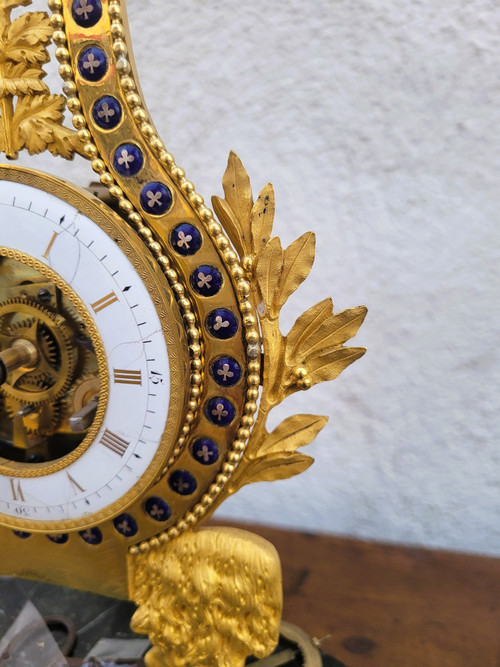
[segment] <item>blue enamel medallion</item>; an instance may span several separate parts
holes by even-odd
[[[205,406],[205,415],[210,422],[218,426],[224,427],[228,425],[233,421],[235,414],[235,409],[232,403],[227,399],[223,397],[215,397],[209,400],[208,400]]]
[[[171,234],[170,241],[173,248],[177,253],[183,256],[193,255],[199,250],[202,244],[202,238],[198,229],[190,223],[181,223],[174,228]]]
[[[160,497],[152,496],[146,500],[144,508],[149,517],[159,522],[167,521],[170,517],[171,513],[170,507],[166,501]]]
[[[47,535],[47,538],[52,542],[56,544],[65,544],[68,540],[70,535],[66,534],[56,534],[54,535]]]
[[[217,461],[219,457],[219,451],[215,442],[208,438],[200,438],[193,442],[191,449],[191,453],[194,459],[203,465],[210,465]]]
[[[176,492],[181,495],[190,495],[197,489],[197,482],[191,473],[185,470],[179,469],[172,473],[169,479],[169,486]]]
[[[117,148],[114,154],[113,161],[113,167],[120,175],[128,177],[136,175],[141,169],[144,163],[144,159],[141,151],[138,146],[128,143],[124,143]]]
[[[88,81],[92,82],[96,82],[102,79],[106,73],[108,65],[107,57],[104,51],[100,47],[94,46],[90,46],[81,52],[78,59],[78,69],[82,77]]]
[[[74,0],[72,4],[72,15],[74,20],[80,27],[87,28],[94,26],[99,21],[102,16],[102,5],[101,0]]]
[[[100,544],[103,538],[102,533],[100,529],[96,527],[90,528],[84,531],[79,532],[80,537],[87,543],[94,546]]]
[[[217,308],[209,313],[206,319],[206,325],[209,332],[213,337],[224,340],[231,338],[235,335],[238,329],[238,320],[232,311],[224,308]]]
[[[193,288],[200,295],[209,297],[215,295],[220,291],[222,284],[222,277],[219,271],[215,267],[207,265],[201,265],[191,274],[190,281]]]
[[[155,215],[162,215],[168,211],[172,204],[172,194],[169,188],[160,182],[150,182],[143,187],[140,194],[140,200],[141,206],[145,212]]]
[[[14,530],[13,533],[15,536],[21,539],[26,539],[30,537],[31,535],[31,533],[20,531]]]
[[[104,96],[95,102],[92,108],[92,116],[96,125],[103,129],[114,129],[120,122],[122,118],[122,108],[118,100],[111,96]]]
[[[114,526],[118,533],[119,533],[125,537],[132,537],[136,535],[138,531],[138,525],[135,519],[129,514],[123,513],[114,519],[113,522]]]
[[[223,356],[216,359],[211,366],[211,375],[218,384],[222,386],[232,386],[238,383],[242,375],[241,368],[237,361],[231,357],[227,356]]]

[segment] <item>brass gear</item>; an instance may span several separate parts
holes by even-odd
[[[71,384],[77,360],[74,348],[72,329],[68,326],[64,317],[45,308],[34,301],[22,298],[13,298],[0,303],[0,345],[7,348],[16,338],[23,338],[31,341],[36,345],[39,353],[36,365],[32,368],[23,367],[12,372],[8,379],[0,388],[1,393],[22,403],[41,403],[55,400],[63,396]]]
[[[59,401],[40,403],[33,406],[33,411],[27,414],[22,417],[25,430],[28,434],[33,435],[49,436],[55,431],[60,421],[62,413],[62,403]],[[9,417],[13,418],[18,414],[20,410],[28,405],[10,397],[6,397],[4,404],[5,411]]]
[[[41,349],[42,353],[51,366],[57,365],[57,346],[49,331],[43,325],[39,329],[39,340],[38,345]],[[5,331],[11,338],[24,338],[23,333],[32,329],[37,320],[33,317],[15,323]],[[38,372],[34,369],[27,375],[26,379],[31,385],[38,380],[44,380],[48,376],[46,372]],[[19,381],[22,382],[22,377]]]

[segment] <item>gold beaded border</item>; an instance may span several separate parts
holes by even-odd
[[[132,68],[127,58],[128,51],[124,38],[127,32],[123,24],[121,2],[110,0],[107,12],[111,20],[111,35],[121,87],[126,93],[125,99],[141,132],[161,164],[179,188],[215,243],[235,284],[247,343],[247,383],[246,400],[236,439],[230,447],[220,472],[197,504],[172,526],[153,537],[129,549],[131,555],[146,552],[176,537],[201,519],[220,494],[236,468],[245,450],[254,421],[260,384],[260,332],[250,299],[250,284],[244,277],[244,272],[220,224],[215,221],[212,212],[204,203],[202,196],[195,192],[194,184],[186,179],[184,170],[176,165],[174,158],[166,149],[149,118],[131,73]],[[67,105],[73,116],[73,123],[84,146],[84,153],[91,161],[91,165],[122,211],[152,253],[170,284],[182,311],[190,344],[192,374],[188,417],[177,447],[162,474],[172,465],[184,445],[196,412],[202,379],[203,353],[199,330],[195,328],[195,316],[176,271],[171,268],[169,259],[163,254],[161,245],[154,240],[153,233],[117,184],[99,155],[83,115],[70,61],[62,9],[63,0],[49,0],[49,7],[52,13],[53,40],[56,46],[56,57],[60,63],[59,72],[64,82],[64,91],[68,99]]]

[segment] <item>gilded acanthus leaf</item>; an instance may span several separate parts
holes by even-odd
[[[333,301],[329,297],[316,304],[303,313],[296,321],[286,338],[290,356],[294,358],[299,357],[304,349],[315,345],[317,341],[321,341],[323,334],[318,332],[322,324],[330,319],[333,315]]]
[[[273,237],[265,247],[260,256],[256,269],[256,277],[265,309],[265,317],[274,317],[277,315],[274,311],[274,304],[282,273],[284,256],[280,241],[278,237]]]
[[[223,179],[223,187],[226,201],[233,212],[235,217],[239,223],[242,236],[242,241],[245,248],[249,247],[250,243],[250,218],[253,200],[249,177],[241,162],[240,158],[231,150],[229,157],[228,164]]]
[[[332,299],[325,299],[309,309],[299,317],[285,339],[284,350],[283,374],[280,381],[284,398],[300,389],[308,388],[320,382],[334,379],[348,366],[365,353],[365,348],[347,348],[342,345],[357,332],[366,314],[366,307],[353,308],[334,315]],[[296,374],[300,368],[300,375]]]
[[[4,74],[0,79],[0,97],[5,97],[6,95],[21,96],[43,92],[48,92],[48,87],[41,79],[45,77],[46,73],[38,67],[23,63],[15,63],[7,60],[3,65],[3,70]]]
[[[69,158],[74,152],[78,145],[78,139],[76,134],[67,128],[61,126],[65,101],[62,95],[40,95],[35,98],[20,98],[14,113],[12,124],[15,150],[26,148],[30,154],[35,154],[47,149],[54,154]]]
[[[27,6],[31,4],[32,0],[0,0],[0,9],[5,10],[10,10],[16,7]]]
[[[5,41],[6,43],[6,57],[16,62],[44,63],[48,61],[49,57],[46,46],[51,40],[52,30],[48,16],[41,12],[32,12],[25,14],[13,21],[7,29]]]
[[[61,157],[66,159],[70,159],[74,156],[75,152],[80,152],[83,150],[82,145],[74,131],[62,125],[51,123],[52,139],[47,142],[47,148],[52,155]]]
[[[263,426],[261,435],[258,440],[251,443],[245,454],[237,472],[231,481],[228,492],[234,493],[245,484],[261,481],[270,481],[289,478],[302,472],[312,464],[313,459],[295,451],[300,447],[307,445],[312,441],[328,421],[327,417],[305,414],[290,417],[286,419],[270,434]]]
[[[252,208],[250,221],[251,233],[251,252],[254,257],[257,258],[270,239],[274,219],[275,209],[275,199],[273,186],[269,183],[264,187]]]
[[[47,149],[55,155],[71,158],[77,150],[82,151],[83,147],[78,140],[76,131],[63,127],[65,100],[61,95],[51,95],[48,86],[41,80],[46,76],[41,66],[49,60],[47,48],[53,31],[47,14],[43,12],[25,13],[11,22],[10,13],[14,7],[30,5],[31,0],[0,0],[0,64],[0,150],[10,158],[16,157],[19,150],[25,147],[32,155]]]
[[[32,0],[0,0],[0,37],[4,31],[5,27],[10,24],[10,13],[14,8],[23,6],[27,6],[31,4]]]
[[[326,424],[329,418],[322,416],[303,414],[298,414],[290,417],[286,419],[271,433],[267,435],[259,448],[259,456],[296,451],[300,447],[304,446],[310,443],[322,429]]]

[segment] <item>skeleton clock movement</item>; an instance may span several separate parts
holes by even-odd
[[[1,573],[63,584],[134,601],[140,606],[133,625],[150,636],[155,645],[146,661],[151,665],[240,665],[247,654],[266,655],[276,641],[281,606],[279,564],[270,544],[241,531],[197,527],[229,495],[249,482],[282,479],[304,471],[313,460],[296,450],[312,440],[327,420],[315,415],[294,415],[269,433],[265,425],[270,410],[291,394],[335,377],[365,350],[343,346],[364,321],[364,306],[335,314],[328,298],[309,308],[285,336],[279,329],[279,312],[289,296],[308,275],[314,258],[314,235],[308,231],[284,250],[272,231],[275,195],[268,184],[254,201],[248,177],[238,157],[231,152],[223,181],[224,196],[212,200],[217,219],[158,137],[141,96],[131,52],[124,0],[48,0],[51,15],[24,10],[31,0],[0,0],[0,148],[10,161],[0,166],[0,509]],[[62,158],[85,155],[107,194],[105,198],[54,177],[10,162],[21,149],[33,154],[46,150]],[[236,599],[219,601],[232,623],[223,631],[213,615],[201,618],[228,576],[247,580]],[[43,80],[49,40],[54,40],[65,95],[52,94]],[[188,607],[187,616],[174,632],[168,616],[169,584],[181,597],[176,609]],[[182,633],[189,623],[207,637],[203,655]],[[258,608],[254,629],[242,629],[242,620]],[[73,130],[62,124],[65,105],[72,114]]]

